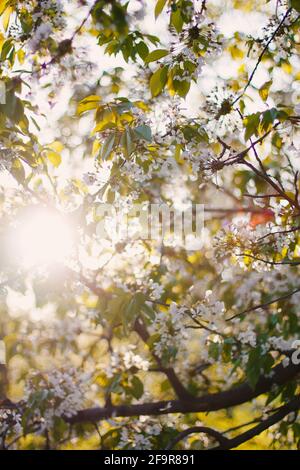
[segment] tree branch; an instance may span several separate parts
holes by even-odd
[[[225,446],[230,440],[224,436],[219,432],[211,428],[206,427],[202,426],[196,426],[185,430],[179,433],[168,445],[165,450],[169,450],[173,449],[176,444],[189,435],[195,433],[203,433],[208,435],[212,437],[218,441],[221,446],[223,445]]]
[[[288,196],[272,179],[265,171],[264,173],[260,171],[253,165],[249,162],[244,159],[243,158],[240,162],[249,167],[255,174],[263,179],[278,192],[278,196],[280,196],[288,201],[292,207],[300,208],[299,207],[298,201],[295,200]]]
[[[230,439],[224,436],[224,433],[222,433],[210,428],[202,426],[198,426],[192,427],[181,432],[170,442],[166,448],[166,450],[170,450],[174,448],[176,444],[189,435],[195,433],[204,433],[214,438],[219,442],[219,446],[211,449],[212,450],[229,450],[237,447],[243,443],[246,442],[262,433],[264,431],[280,421],[291,412],[299,410],[300,406],[300,397],[299,395],[287,404],[281,407],[268,418],[259,420],[259,424],[239,435]]]
[[[276,412],[266,419],[262,421],[256,426],[232,439],[229,439],[218,447],[212,450],[227,450],[235,448],[247,441],[260,434],[267,429],[280,421],[291,412],[299,410],[300,406],[300,396],[298,396],[287,404],[283,406]]]
[[[242,97],[248,88],[256,72],[258,67],[264,56],[269,46],[276,36],[278,32],[279,32],[285,21],[287,17],[288,17],[292,10],[292,8],[289,8],[286,12],[284,16],[276,29],[267,43],[259,56],[256,64],[244,88],[241,94],[233,101],[232,105],[236,104]]]
[[[226,319],[226,321],[229,321],[248,313],[259,309],[264,309],[269,306],[279,301],[284,300],[292,296],[300,291],[300,288],[298,288],[293,291],[287,293],[281,296],[271,300],[268,302],[258,305],[256,305],[236,314]]]
[[[194,397],[184,400],[180,400],[162,401],[139,404],[118,405],[105,408],[101,407],[90,408],[79,411],[71,417],[65,417],[66,421],[72,423],[94,422],[103,419],[108,419],[112,417],[126,417],[146,415],[160,415],[172,413],[187,413],[216,411],[245,403],[260,395],[269,391],[275,385],[282,385],[295,378],[300,371],[300,365],[291,364],[285,368],[281,363],[272,369],[272,377],[260,376],[256,386],[253,389],[248,382],[242,384],[227,391],[209,394],[198,398]]]
[[[248,257],[257,261],[260,261],[266,264],[273,265],[287,265],[296,266],[300,265],[300,261],[294,261],[278,262],[272,261],[257,257],[253,255],[246,253],[234,253],[235,256],[239,256]]]

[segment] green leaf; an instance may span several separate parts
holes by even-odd
[[[169,381],[169,379],[168,381],[167,379],[163,381],[160,386],[161,391],[164,392],[169,391],[171,388]]]
[[[133,130],[129,128],[127,128],[122,135],[120,143],[123,148],[124,154],[127,157],[129,157],[133,151],[134,149],[133,137],[134,138]]]
[[[261,363],[261,352],[259,348],[255,348],[257,349],[252,349],[249,354],[248,360],[246,368],[246,375],[251,387],[254,389],[258,381],[260,375]]]
[[[176,11],[174,11],[172,12],[170,20],[171,24],[172,25],[174,26],[178,34],[179,33],[182,31],[183,23],[183,19],[181,15],[181,12],[179,8],[177,8]]]
[[[116,135],[114,134],[110,134],[106,139],[103,144],[101,148],[100,154],[100,158],[101,158],[104,160],[106,160],[110,155],[113,149],[115,143],[115,139]]]
[[[15,123],[20,123],[24,116],[24,107],[23,103],[20,99],[16,97],[16,99],[14,109],[14,113],[12,119]]]
[[[107,309],[105,311],[105,316],[111,325],[119,324],[123,319],[128,303],[128,299],[127,295],[118,295],[118,296],[110,300],[107,305]]]
[[[136,127],[134,130],[135,133],[138,138],[141,138],[149,142],[153,141],[152,140],[152,136],[151,129],[149,126],[145,125],[143,125]]]
[[[245,104],[244,100],[241,99],[239,103],[240,110],[243,115],[245,108]]]
[[[141,398],[144,392],[144,386],[140,379],[136,376],[135,375],[132,379],[131,384],[131,392],[134,397],[134,398],[138,399]]]
[[[161,13],[165,6],[167,2],[167,0],[158,0],[155,7],[155,19],[159,18],[158,17]]]
[[[149,53],[149,49],[145,42],[141,41],[136,46],[137,51],[142,60],[145,60]]]
[[[30,118],[34,125],[37,129],[39,131],[41,131],[41,129],[37,122],[36,121],[31,115]]]
[[[156,45],[160,43],[160,41],[158,37],[150,34],[147,34],[143,36],[148,39],[153,45]]]
[[[2,46],[1,53],[1,61],[5,61],[14,47],[13,40],[12,38],[8,38],[10,39],[6,40]]]
[[[245,132],[245,137],[244,135],[245,141],[246,141],[252,137],[252,135],[257,135],[260,122],[260,113],[257,113],[246,116],[243,122],[244,122]]]
[[[261,120],[262,127],[266,133],[270,128],[271,128],[276,118],[278,118],[278,110],[275,108],[271,108],[263,113],[262,116],[262,122]]]
[[[9,119],[15,123],[19,123],[22,119],[24,116],[24,106],[22,101],[15,94],[13,90],[9,90],[6,94],[5,100],[5,104],[0,104],[0,113],[2,113],[6,115]]]
[[[155,61],[156,61],[164,57],[169,54],[169,51],[164,49],[159,49],[152,51],[145,59],[145,63],[149,63]]]
[[[216,362],[219,358],[220,352],[220,348],[219,344],[215,343],[210,343],[209,348],[209,353],[210,357],[212,357]]]
[[[128,304],[122,319],[123,321],[123,326],[125,334],[127,334],[129,328],[132,328],[137,318],[140,314],[143,306],[145,302],[145,297],[143,293],[139,292],[137,292],[132,298]]]
[[[295,9],[296,11],[300,13],[300,0],[291,0],[290,5],[291,3],[291,7]]]
[[[107,391],[112,392],[116,392],[121,388],[119,387],[122,377],[123,376],[119,373],[118,373],[113,376],[107,389]]]
[[[16,179],[18,183],[23,183],[25,179],[25,171],[23,165],[20,160],[16,158],[17,159],[14,159],[12,163],[11,172],[12,176]]]
[[[151,321],[152,322],[154,321],[155,317],[155,313],[153,309],[149,305],[145,303],[142,307],[142,310],[145,314],[146,319]]]
[[[278,149],[280,149],[282,146],[283,145],[283,141],[279,133],[277,132],[276,131],[273,135],[272,140],[272,145],[273,145]]]
[[[150,82],[150,88],[152,96],[153,97],[158,96],[163,90],[167,82],[167,76],[168,68],[169,67],[165,66],[164,67],[160,67],[155,71],[151,77]]]
[[[182,97],[183,98],[185,98],[190,89],[190,82],[186,81],[176,81],[174,80],[173,82],[175,91],[179,94],[178,95]]]

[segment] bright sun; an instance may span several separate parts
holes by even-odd
[[[53,210],[44,208],[46,209],[36,209],[22,218],[19,222],[19,226],[16,232],[16,236],[14,242],[14,248],[17,252],[18,260],[24,267],[29,268],[35,266],[41,266],[66,261],[71,254],[74,243],[74,236],[72,228],[68,223],[62,214]]]

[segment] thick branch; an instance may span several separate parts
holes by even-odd
[[[294,400],[283,406],[266,419],[260,419],[259,424],[239,435],[230,439],[226,437],[222,433],[210,428],[201,426],[194,426],[179,433],[170,443],[166,448],[166,450],[170,450],[174,448],[176,444],[191,434],[196,433],[203,433],[214,438],[219,442],[219,446],[212,449],[213,450],[227,450],[235,448],[260,434],[264,431],[280,421],[291,412],[296,411],[300,408],[300,396],[297,396]]]
[[[159,415],[173,413],[186,413],[215,411],[239,405],[249,401],[258,396],[269,391],[273,385],[281,385],[286,383],[295,378],[300,371],[300,365],[295,365],[291,364],[287,367],[284,367],[280,364],[273,368],[273,373],[272,377],[261,376],[258,381],[257,386],[253,389],[248,382],[227,391],[205,395],[198,398],[190,398],[187,400],[180,400],[162,401],[139,404],[120,405],[108,407],[98,407],[82,410],[78,412],[70,418],[65,419],[71,423],[94,422],[98,420],[114,417],[126,417],[146,415]]]
[[[291,412],[296,411],[300,409],[300,396],[297,396],[296,398],[287,404],[282,407],[276,412],[266,419],[262,421],[256,426],[232,439],[229,439],[214,450],[227,450],[235,448],[247,441],[258,435],[273,425],[280,421]]]
[[[196,426],[185,430],[179,433],[170,443],[166,448],[166,450],[170,450],[174,448],[176,444],[191,434],[198,433],[203,433],[212,437],[218,441],[221,447],[231,441],[219,432],[211,428],[206,427],[202,426]]]

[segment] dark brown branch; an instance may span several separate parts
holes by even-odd
[[[250,146],[249,146],[245,149],[237,154],[231,156],[226,160],[223,163],[224,166],[232,165],[237,163],[241,163],[246,164],[245,158],[250,150],[254,148],[257,144],[262,143],[266,137],[280,125],[280,121],[278,121],[275,125],[261,136],[254,141],[252,141]],[[257,171],[258,171],[255,167],[253,168]],[[283,196],[286,198],[286,195]]]
[[[5,363],[0,363],[0,409],[1,407],[1,402],[5,401],[7,399],[8,379],[8,374],[7,367]],[[5,335],[0,335],[0,341],[3,341],[3,336]],[[3,284],[0,284],[0,288],[1,286]]]
[[[146,415],[159,415],[173,413],[186,413],[216,411],[222,409],[226,409],[247,402],[260,395],[269,391],[275,385],[282,385],[295,378],[300,371],[300,365],[291,364],[285,368],[280,364],[272,369],[273,373],[272,377],[260,376],[256,386],[253,389],[248,382],[242,384],[227,391],[205,395],[198,398],[194,397],[187,400],[180,400],[162,401],[139,404],[130,404],[113,406],[109,408],[98,407],[81,410],[69,418],[65,418],[66,422],[74,423],[93,422],[103,419],[108,419],[112,417],[126,417]]]
[[[278,184],[274,182],[270,176],[265,172],[264,173],[260,171],[253,165],[249,162],[244,159],[240,162],[242,163],[250,168],[255,174],[263,179],[278,192],[278,196],[280,196],[285,199],[290,203],[292,207],[296,207],[299,208],[298,201],[295,200],[290,197],[282,190]]]
[[[73,41],[76,35],[80,33],[82,28],[83,28],[92,13],[98,2],[98,0],[96,0],[92,5],[89,10],[87,14],[83,19],[80,24],[73,33],[71,37],[72,42]]]
[[[300,396],[298,396],[287,404],[283,406],[276,412],[266,419],[261,421],[258,425],[232,439],[229,439],[214,450],[227,450],[232,449],[237,447],[243,443],[255,437],[275,424],[279,422],[286,416],[292,412],[296,411],[300,409]]]
[[[191,434],[198,433],[203,433],[212,437],[218,441],[221,446],[223,445],[225,446],[230,440],[224,436],[219,432],[211,428],[206,427],[202,426],[194,426],[179,433],[168,445],[165,450],[169,450],[173,449],[176,444]]]
[[[230,439],[224,436],[224,434],[210,428],[202,426],[196,426],[185,430],[178,434],[170,443],[166,448],[166,450],[170,450],[174,448],[176,444],[186,437],[194,433],[203,433],[214,438],[219,442],[219,446],[212,449],[213,450],[229,450],[235,448],[244,443],[257,436],[275,424],[281,421],[286,416],[292,412],[299,410],[300,406],[300,396],[298,396],[287,404],[281,407],[269,417],[265,419],[260,418],[257,425],[241,434],[235,437]],[[244,426],[255,423],[255,421],[241,425]],[[241,427],[237,427],[234,429],[238,429]]]
[[[7,396],[8,380],[7,368],[5,364],[0,364],[0,409],[1,407],[1,401],[5,400]]]
[[[253,195],[245,193],[246,194],[243,194],[244,197],[257,198],[271,198],[278,197],[280,196],[276,193],[277,194],[272,194],[256,195],[258,194],[254,195]]]
[[[292,233],[296,231],[300,230],[300,226],[297,226],[290,229],[279,231],[274,232],[270,232],[258,238],[258,241],[261,241],[273,235],[284,235],[290,233]]]
[[[253,142],[251,138],[250,139],[250,140],[253,151],[255,157],[257,162],[258,162],[259,166],[260,167],[262,172],[265,173],[266,173],[265,167],[264,167],[262,162],[261,159],[260,159],[256,148],[253,144]]]
[[[206,0],[202,0],[201,10],[200,11],[200,15],[202,15],[205,11],[207,8],[206,4]]]

